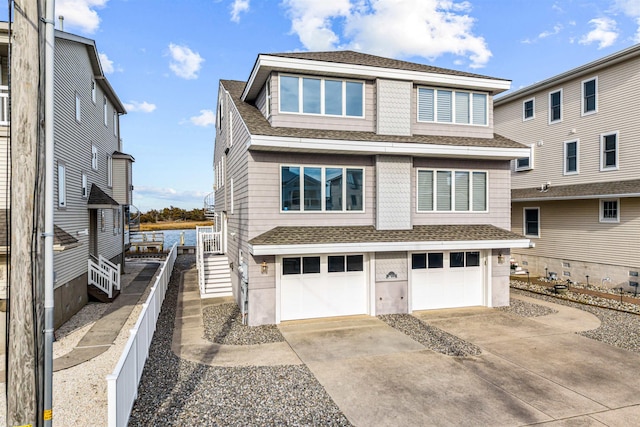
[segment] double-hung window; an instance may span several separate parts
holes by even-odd
[[[66,164],[58,160],[58,208],[66,208],[67,204],[66,197]]]
[[[523,227],[525,236],[532,237],[540,237],[540,213],[539,208],[523,208]]]
[[[313,212],[344,211],[364,211],[364,168],[309,166],[281,166],[281,210],[286,212],[295,211]]]
[[[483,171],[449,170],[433,170],[419,169],[417,173],[417,212],[471,212],[487,212],[487,172]]]
[[[578,174],[579,170],[578,166],[579,164],[579,140],[572,141],[564,141],[564,175]]]
[[[364,85],[363,81],[356,81],[283,75],[279,77],[280,98],[280,112],[349,117],[364,117]]]
[[[535,118],[535,100],[536,99],[532,98],[523,102],[523,121],[525,121],[530,120]]]
[[[582,116],[598,112],[597,111],[597,76],[588,80],[582,81]]]
[[[619,199],[604,199],[600,201],[600,222],[608,222],[619,223],[620,219]]]
[[[487,94],[464,91],[458,91],[420,87],[418,90],[418,122],[431,122],[460,124],[483,125],[487,125],[488,121],[487,114],[488,109],[487,104]]]
[[[549,93],[549,124],[562,121],[562,89]]]
[[[600,138],[601,162],[600,169],[601,171],[618,169],[619,154],[618,139],[618,131],[601,135]]]

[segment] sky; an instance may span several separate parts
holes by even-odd
[[[185,209],[202,208],[204,196],[212,191],[217,90],[219,79],[247,80],[258,54],[265,53],[346,49],[512,80],[513,91],[618,51],[640,42],[640,0],[215,0],[56,0],[56,16],[64,15],[64,30],[95,40],[105,74],[128,111],[121,119],[123,151],[134,156],[134,203],[142,212],[172,206]],[[6,21],[8,12],[5,7],[0,18]]]

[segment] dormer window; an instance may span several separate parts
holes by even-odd
[[[280,113],[291,113],[354,117],[364,117],[364,83],[359,81],[353,81],[281,75],[279,79],[280,97]]]
[[[431,122],[461,124],[486,126],[488,123],[487,114],[488,110],[487,103],[487,94],[420,87],[418,90],[418,122]]]

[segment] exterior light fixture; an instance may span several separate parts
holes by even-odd
[[[500,251],[497,258],[498,264],[504,264],[505,260],[503,253]]]
[[[268,272],[268,266],[267,262],[263,260],[261,264],[261,273],[263,274],[267,274]]]

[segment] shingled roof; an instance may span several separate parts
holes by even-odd
[[[87,204],[87,207],[91,209],[110,208],[115,206],[119,206],[119,203],[112,198],[101,189],[95,184],[92,184],[91,190]]]
[[[496,80],[509,80],[455,70],[388,58],[347,50],[340,51],[306,52],[272,53],[267,53],[262,55],[328,62],[366,66],[431,73]]]
[[[222,86],[228,91],[249,131],[253,135],[315,139],[325,139],[351,141],[391,142],[459,146],[498,148],[529,148],[524,145],[497,134],[492,138],[457,137],[449,136],[417,135],[405,136],[383,135],[372,132],[317,129],[282,127],[273,127],[255,106],[241,100],[241,96],[246,84],[245,82],[232,80],[221,80]]]
[[[640,196],[640,179],[633,180],[606,182],[580,184],[556,186],[551,185],[544,192],[537,188],[513,189],[511,192],[512,201],[545,200],[566,199],[582,199],[606,197],[636,197]]]

